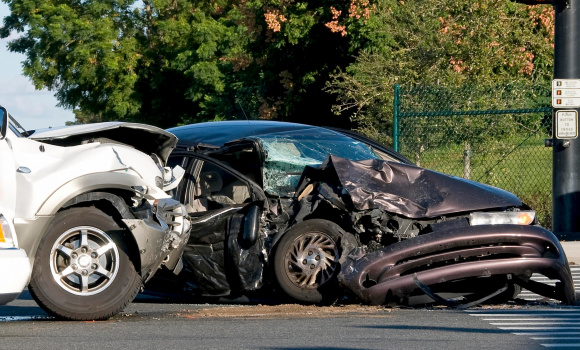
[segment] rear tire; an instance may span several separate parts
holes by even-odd
[[[298,224],[291,228],[281,239],[276,249],[274,260],[274,271],[277,283],[282,291],[289,297],[295,301],[303,303],[316,304],[329,304],[335,301],[340,294],[337,277],[340,270],[339,260],[342,253],[340,241],[345,232],[336,224],[327,220],[313,219]]]
[[[141,279],[129,257],[122,239],[124,231],[110,216],[93,207],[70,208],[56,214],[40,243],[36,254],[29,288],[32,295],[39,305],[48,313],[59,318],[73,320],[102,320],[107,319],[123,310],[136,296],[141,286]]]

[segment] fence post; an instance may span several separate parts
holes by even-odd
[[[393,149],[398,152],[399,151],[398,142],[399,133],[398,132],[399,125],[398,121],[399,107],[399,84],[395,84],[394,86],[393,113]]]

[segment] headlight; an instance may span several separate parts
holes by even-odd
[[[496,225],[503,224],[524,225],[528,225],[534,222],[536,213],[533,211],[515,211],[513,212],[476,212],[470,214],[470,223],[472,226],[479,225]]]
[[[8,222],[5,217],[1,214],[0,215],[0,243],[8,243],[12,245],[14,244],[13,235],[14,234],[9,225]]]

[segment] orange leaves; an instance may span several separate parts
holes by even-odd
[[[362,20],[366,23],[370,16],[372,9],[372,7],[369,0],[351,0],[349,4],[348,13],[348,18],[355,20]],[[346,26],[340,23],[340,17],[343,12],[339,10],[332,6],[331,5],[330,9],[332,16],[332,21],[325,23],[325,26],[330,29],[334,33],[339,33],[343,36],[347,35]]]
[[[553,6],[547,7],[538,5],[530,6],[529,16],[533,23],[541,27],[549,33],[549,35],[553,37],[555,28],[554,25],[554,18],[555,12]]]
[[[452,68],[455,72],[460,73],[464,70],[466,69],[466,67],[461,59],[457,59],[452,56],[451,56],[449,61],[452,66]]]
[[[285,22],[287,21],[286,17],[282,14],[280,12],[278,9],[268,9],[265,13],[264,15],[266,24],[267,24],[268,29],[274,32],[279,32],[281,29],[281,23]]]
[[[325,26],[329,28],[333,33],[340,33],[343,37],[347,34],[346,30],[346,26],[340,25],[338,20],[342,12],[331,6],[330,8],[332,15],[332,19],[334,20],[326,23],[325,22]]]
[[[350,2],[349,11],[349,17],[353,17],[357,19],[360,19],[361,17],[365,19],[365,21],[369,19],[371,10],[369,2],[369,0],[354,0]]]

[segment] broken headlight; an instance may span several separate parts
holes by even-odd
[[[531,210],[525,211],[501,212],[479,212],[471,213],[469,217],[470,224],[473,226],[480,225],[495,225],[504,224],[523,225],[527,225],[532,224],[535,220],[536,212]]]

